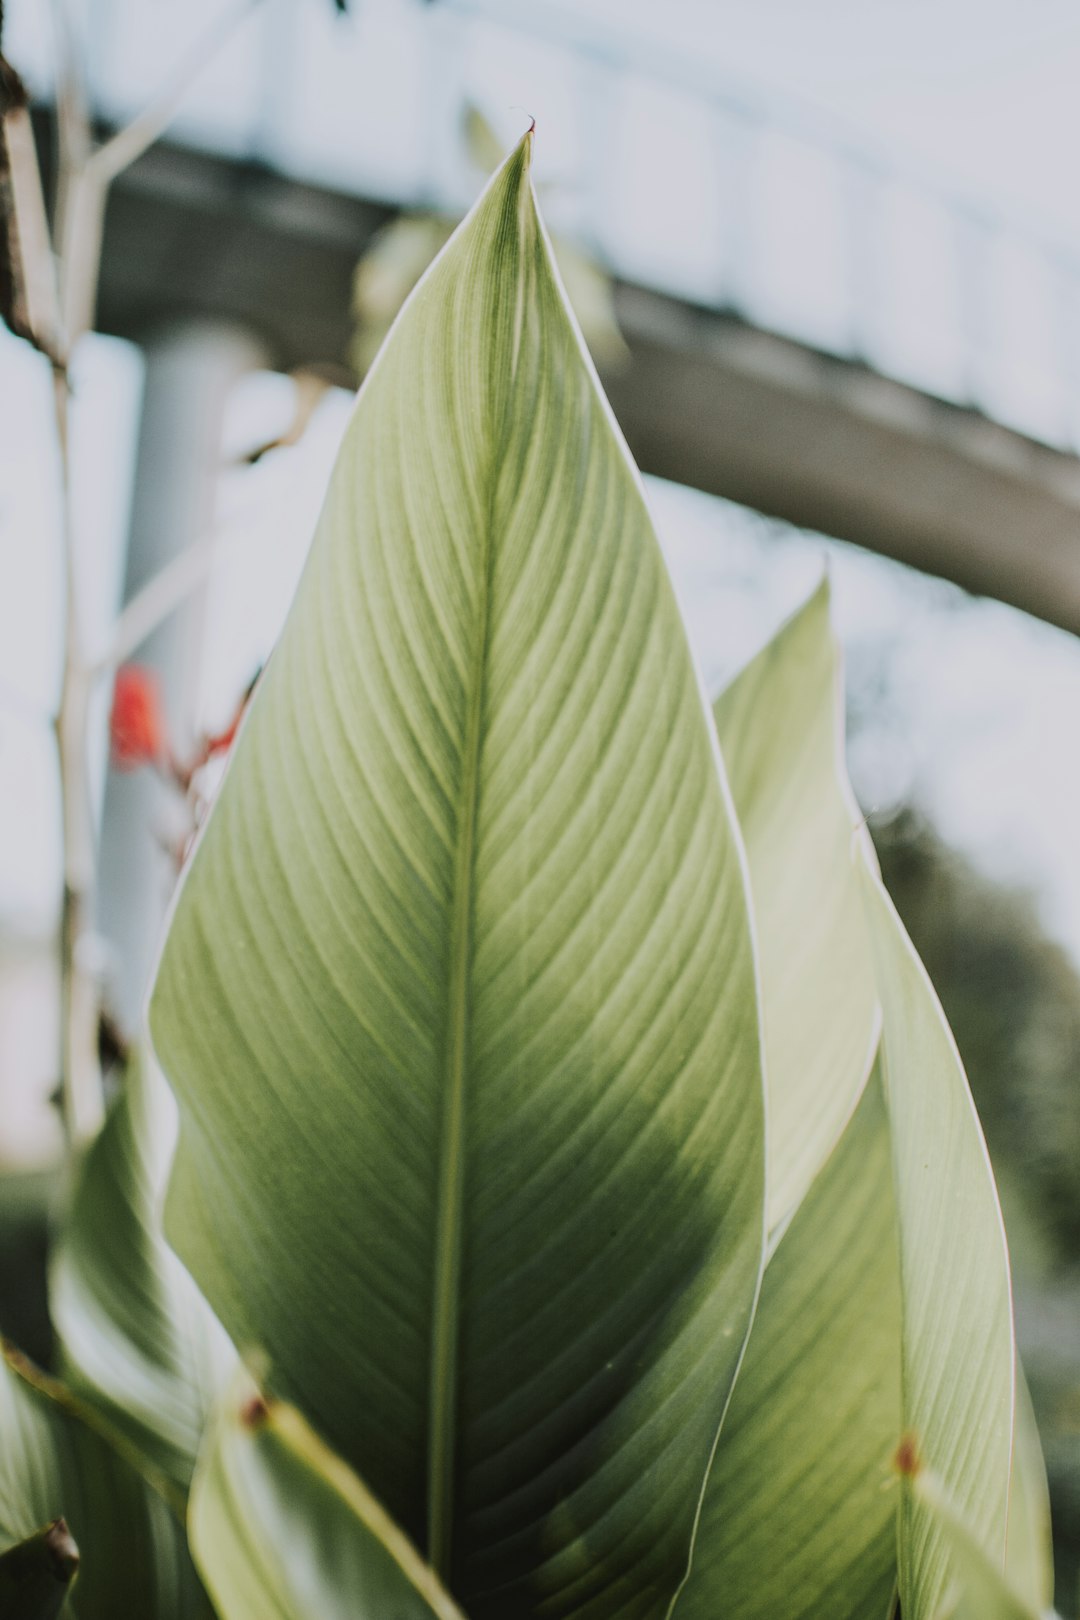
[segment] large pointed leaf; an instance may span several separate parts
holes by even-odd
[[[877,1070],[873,1071],[852,1121],[769,1260],[753,1329],[707,1485],[690,1577],[676,1607],[676,1620],[818,1620],[885,1620],[896,1581],[896,1490],[889,1490],[890,1466],[900,1430],[900,1298],[888,1127]]]
[[[1013,1463],[1008,1515],[1005,1573],[1011,1587],[1035,1609],[1046,1609],[1052,1605],[1054,1592],[1054,1570],[1049,1490],[1042,1446],[1026,1378],[1018,1359]]]
[[[904,1422],[919,1456],[940,1480],[984,1553],[1000,1569],[1004,1561],[1012,1439],[1015,1366],[1009,1270],[1002,1222],[986,1149],[956,1048],[930,982],[878,878],[864,865],[863,882],[883,1010],[886,1093],[890,1115],[902,1282]],[[900,1596],[904,1620],[936,1620],[954,1572],[947,1537],[914,1493],[905,1490],[900,1521]]]
[[[150,1059],[136,1058],[129,1067],[121,1093],[83,1162],[50,1279],[51,1309],[60,1342],[63,1377],[70,1388],[99,1407],[185,1493],[210,1404],[223,1387],[235,1358],[221,1327],[160,1232],[160,1208],[175,1138],[175,1109],[167,1088]]]
[[[663,1616],[683,1573],[706,1467],[747,1331],[759,1275],[763,1212],[763,1130],[758,1018],[742,859],[711,725],[637,479],[566,310],[529,185],[527,137],[412,296],[358,399],[299,593],[179,896],[150,1009],[153,1039],[182,1106],[170,1231],[235,1340],[267,1347],[274,1382],[355,1466],[474,1616]]]
[[[64,1613],[73,1620],[117,1620],[121,1616],[149,1620],[204,1620],[210,1613],[188,1556],[181,1522],[160,1492],[149,1485],[125,1452],[122,1437],[114,1437],[59,1386],[39,1375],[11,1353],[0,1361],[0,1552],[26,1540],[44,1524],[64,1518],[79,1549],[79,1577]]]
[[[0,1615],[13,1620],[58,1620],[78,1569],[79,1552],[62,1517],[0,1555]]]
[[[190,1516],[192,1546],[221,1620],[399,1620],[464,1620],[429,1568],[352,1471],[320,1441],[294,1408],[264,1401],[250,1390],[224,1403],[207,1442],[192,1491]]]
[[[877,1039],[877,1001],[857,877],[851,858],[853,827],[859,818],[843,766],[844,724],[839,650],[829,625],[829,588],[826,581],[717,699],[713,712],[747,851],[760,957],[769,1100],[769,1227],[774,1232],[797,1205],[840,1134],[866,1080]]]

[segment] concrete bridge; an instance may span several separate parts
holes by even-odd
[[[974,399],[949,398],[887,374],[861,352],[837,353],[754,323],[747,311],[688,300],[619,276],[614,301],[631,362],[604,378],[613,406],[642,469],[748,505],[774,516],[871,548],[1080,632],[1080,462],[1064,431],[1054,445],[992,418]],[[352,274],[361,251],[394,210],[384,202],[287,178],[269,168],[161,144],[117,184],[107,219],[99,317],[103,330],[137,340],[179,320],[224,322],[256,333],[272,365],[285,368],[313,363],[343,374],[349,339]]]
[[[461,211],[476,188],[457,135],[462,107],[499,87],[537,111],[557,179],[548,212],[610,268],[631,363],[604,381],[642,469],[863,545],[1080,631],[1080,268],[1062,252],[941,193],[929,179],[900,171],[810,118],[711,83],[690,65],[636,52],[540,0],[449,0],[424,8],[372,0],[340,27],[329,7],[262,0],[193,89],[175,139],[152,150],[116,184],[108,213],[99,315],[102,329],[141,341],[178,322],[226,324],[255,335],[267,364],[342,367],[348,344],[352,270],[375,229],[402,206]],[[96,102],[106,122],[130,114],[170,47],[161,30],[181,25],[135,0],[100,0],[91,68]],[[49,50],[17,8],[32,84],[48,100]],[[182,16],[185,37],[219,13],[224,0],[197,0]]]

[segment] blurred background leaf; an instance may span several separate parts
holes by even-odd
[[[138,1050],[127,1064],[103,1130],[85,1154],[52,1264],[50,1283],[51,1308],[58,1338],[58,1367],[63,1380],[78,1395],[99,1409],[185,1494],[208,1413],[230,1374],[236,1358],[223,1329],[161,1233],[161,1211],[176,1135],[176,1108],[152,1057]]]
[[[189,1558],[182,1519],[183,1502],[168,1502],[165,1482],[150,1483],[131,1447],[60,1387],[9,1351],[0,1362],[0,1430],[5,1440],[0,1452],[0,1552],[35,1534],[41,1526],[63,1517],[79,1550],[79,1579],[69,1604],[71,1620],[118,1620],[118,1616],[152,1616],[154,1620],[212,1620],[207,1601]]]
[[[60,1615],[78,1570],[79,1551],[62,1517],[21,1543],[17,1543],[0,1555],[0,1614],[13,1620],[54,1620]]]

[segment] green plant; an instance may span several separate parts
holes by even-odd
[[[349,349],[354,374],[361,379],[373,363],[403,303],[438,252],[447,244],[458,222],[433,212],[402,214],[380,229],[362,256],[354,273],[352,305],[355,324]],[[629,354],[618,327],[611,278],[572,240],[550,238],[563,285],[590,353],[600,366],[610,371],[625,366]],[[460,122],[463,151],[471,169],[484,180],[504,162],[505,150],[494,130],[478,107],[467,103]]]
[[[1038,1615],[1049,1602],[1045,1480],[1015,1361],[1005,1244],[989,1166],[959,1060],[929,983],[886,897],[840,765],[839,673],[824,586],[707,711],[636,477],[570,317],[533,201],[527,135],[410,299],[360,395],[295,604],[182,883],[150,1004],[150,1034],[181,1111],[166,1225],[207,1306],[158,1230],[167,1092],[151,1063],[137,1064],[84,1166],[52,1279],[63,1385],[9,1357],[0,1384],[0,1530],[20,1568],[45,1555],[30,1537],[63,1512],[82,1551],[72,1613],[252,1617],[552,1617],[882,1617],[900,1600],[905,1617]],[[249,1364],[240,1372],[211,1307]]]

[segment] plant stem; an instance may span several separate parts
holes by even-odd
[[[190,53],[183,59],[159,94],[128,124],[108,139],[89,157],[88,166],[95,178],[105,185],[134,163],[167,129],[192,83],[241,21],[260,4],[262,0],[239,0],[239,3],[219,16],[198,40]]]
[[[93,957],[97,875],[96,833],[89,790],[88,751],[89,704],[95,672],[85,656],[80,618],[70,450],[70,362],[79,339],[91,329],[99,274],[105,208],[110,182],[154,142],[168,124],[183,93],[234,26],[260,0],[244,0],[204,35],[165,89],[136,120],[95,151],[86,86],[67,0],[53,0],[57,53],[57,105],[59,160],[55,238],[59,286],[58,351],[54,367],[54,413],[60,463],[64,625],[60,697],[55,722],[62,819],[63,881],[60,938],[60,1097],[69,1157],[96,1134],[104,1117],[102,1078],[97,1044],[102,997]]]
[[[64,646],[60,696],[55,725],[57,742],[63,833],[63,883],[60,952],[60,1089],[63,1119],[69,1150],[76,1150],[95,1135],[103,1119],[103,1093],[98,1051],[99,989],[89,956],[92,942],[96,856],[94,827],[89,792],[87,750],[89,684],[83,658],[74,544],[69,435],[70,391],[66,367],[54,370],[54,410],[61,469],[62,544],[64,563]]]
[[[113,624],[108,643],[91,662],[90,672],[95,678],[112,671],[133,656],[141,646],[184,602],[208,577],[228,546],[245,537],[247,530],[236,523],[235,517],[231,520],[235,527],[232,535],[214,531],[194,541],[182,552],[160,568],[123,608]],[[249,522],[259,514],[262,506],[254,505],[244,516]]]
[[[90,691],[82,648],[70,449],[70,363],[77,341],[91,322],[98,268],[105,189],[87,184],[87,168],[92,142],[88,104],[71,17],[65,0],[53,0],[57,58],[57,110],[59,162],[55,235],[59,290],[59,358],[53,369],[53,407],[60,468],[60,515],[63,580],[63,648],[59,703],[55,721],[62,829],[62,904],[60,938],[60,1100],[69,1158],[96,1134],[104,1115],[102,1081],[98,1052],[100,993],[91,962],[95,899],[96,845],[88,782],[88,716]]]

